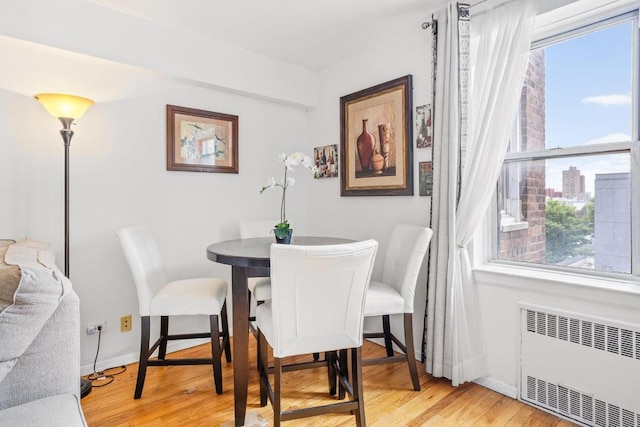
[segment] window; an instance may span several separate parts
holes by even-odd
[[[637,138],[637,36],[637,13],[633,12],[582,28],[533,44],[514,132],[497,185],[496,199],[497,208],[494,225],[494,259],[585,271],[640,274],[631,256],[636,248],[638,224],[638,168],[640,163]]]

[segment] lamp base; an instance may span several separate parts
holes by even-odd
[[[87,396],[91,392],[92,388],[92,384],[90,380],[84,379],[80,379],[80,388],[81,398],[83,398]]]

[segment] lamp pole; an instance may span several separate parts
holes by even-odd
[[[64,272],[65,276],[70,277],[69,256],[69,151],[70,143],[74,133],[70,128],[74,118],[68,118],[62,117],[58,119],[62,122],[63,127],[60,131],[64,144],[64,223]]]

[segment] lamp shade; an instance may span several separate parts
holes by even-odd
[[[44,93],[35,95],[35,99],[41,102],[48,112],[53,116],[57,118],[64,118],[77,119],[81,117],[89,107],[93,105],[94,101],[87,98],[65,94]]]

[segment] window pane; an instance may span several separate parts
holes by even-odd
[[[521,143],[510,147],[510,152],[528,152],[561,147],[584,146],[598,143],[631,141],[632,117],[632,50],[633,26],[631,21],[627,21],[555,44],[531,51],[526,83],[522,95],[520,113]]]
[[[606,155],[586,156],[548,160],[505,162],[498,186],[499,214],[499,236],[498,259],[614,272],[631,273],[631,222],[630,157],[628,153]]]

